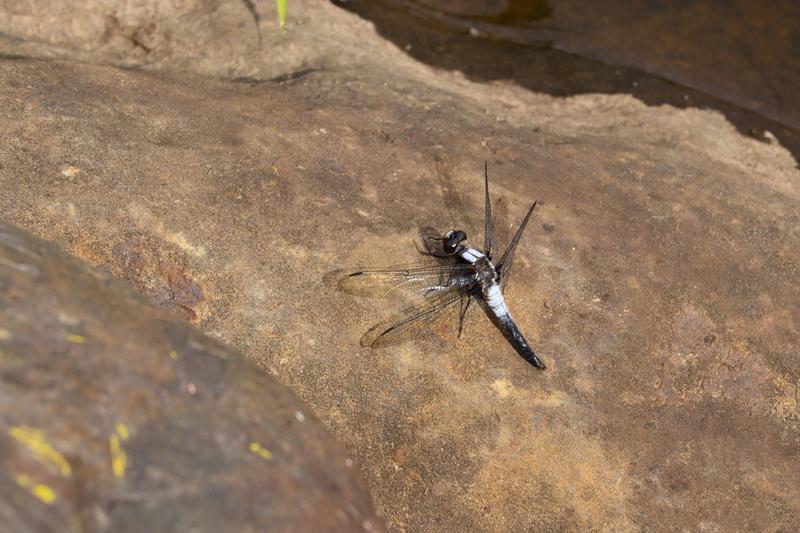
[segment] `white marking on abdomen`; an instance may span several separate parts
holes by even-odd
[[[462,258],[471,263],[475,263],[479,259],[485,255],[480,252],[472,248],[468,248],[463,251],[460,254]]]
[[[486,302],[498,318],[509,314],[509,312],[504,299],[501,288],[497,283],[492,283],[488,288],[485,296]]]

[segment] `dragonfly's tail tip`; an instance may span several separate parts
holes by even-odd
[[[527,349],[520,352],[524,359],[537,369],[541,371],[546,371],[547,367],[540,357],[532,350],[526,347]]]

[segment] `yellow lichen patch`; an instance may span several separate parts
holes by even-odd
[[[178,359],[178,354],[176,350],[173,349],[169,351],[169,355],[171,359],[176,360]]]
[[[117,433],[123,441],[129,440],[130,436],[129,430],[125,425],[121,423],[115,424],[115,429]]]
[[[83,336],[76,334],[71,334],[67,335],[66,340],[71,343],[78,344],[85,344],[87,339]]]
[[[0,340],[8,339],[10,337],[10,333],[6,330],[2,328],[0,328]]]
[[[121,443],[130,440],[130,432],[127,427],[122,423],[119,422],[115,424],[115,432],[109,436],[109,447],[111,459],[111,465],[112,471],[116,477],[124,477],[128,461],[127,454],[123,448]]]
[[[38,461],[52,465],[64,476],[70,476],[72,472],[71,467],[67,459],[45,440],[43,432],[36,428],[25,426],[12,426],[9,430],[9,434],[15,439],[27,447]]]
[[[109,440],[109,444],[111,459],[111,465],[112,471],[116,477],[124,477],[127,465],[127,455],[123,448],[122,448],[120,436],[115,433],[110,435]]]
[[[272,452],[265,448],[260,444],[256,442],[251,442],[249,446],[249,450],[254,453],[258,455],[262,458],[266,460],[271,460],[273,456]]]
[[[29,491],[34,496],[45,503],[50,504],[54,502],[56,498],[55,491],[50,487],[46,485],[34,482],[27,476],[23,474],[15,476],[15,482],[21,487]]]

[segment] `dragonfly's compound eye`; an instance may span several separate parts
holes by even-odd
[[[467,237],[464,231],[458,230],[454,230],[449,232],[445,235],[445,240],[443,244],[443,250],[447,253],[454,253],[462,241],[466,240]]]

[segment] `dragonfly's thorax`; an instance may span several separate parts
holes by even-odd
[[[498,277],[495,267],[486,256],[482,256],[473,263],[477,275],[476,278],[482,288],[487,288],[491,285],[497,283]]]
[[[461,252],[461,257],[473,264],[476,272],[476,279],[481,289],[484,300],[488,305],[497,318],[510,318],[509,312],[504,299],[499,281],[499,277],[496,269],[492,262],[483,254],[473,249],[467,248]]]
[[[466,247],[458,253],[462,259],[473,264],[477,275],[476,279],[480,284],[482,288],[492,283],[497,283],[498,277],[495,267],[486,255],[479,251],[468,247]]]

